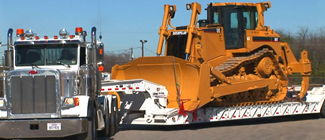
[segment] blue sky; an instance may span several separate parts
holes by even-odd
[[[141,46],[140,39],[145,39],[149,41],[145,45],[145,55],[149,56],[155,55],[158,38],[158,30],[161,25],[163,14],[163,8],[164,4],[173,4],[177,6],[176,16],[172,21],[173,26],[181,26],[189,24],[191,12],[185,9],[185,4],[193,2],[188,0],[94,0],[57,0],[53,1],[49,0],[1,0],[0,9],[0,15],[1,19],[0,26],[0,42],[6,43],[6,35],[9,28],[13,28],[15,32],[17,28],[31,29],[41,37],[45,35],[49,36],[58,35],[60,29],[65,28],[73,35],[75,27],[82,27],[89,33],[92,26],[96,26],[99,35],[100,31],[103,37],[102,42],[105,42],[105,51],[123,52],[132,47],[138,49],[134,49],[135,57],[141,56],[141,51],[139,47]],[[294,33],[302,26],[307,26],[313,30],[317,30],[318,28],[325,27],[325,0],[314,0],[310,1],[302,0],[271,0],[272,7],[265,13],[265,25],[269,26],[273,29],[283,29]],[[202,6],[202,12],[198,19],[205,19],[206,15],[205,8],[208,3],[216,1],[197,0]],[[219,2],[261,2],[261,0],[224,0]]]

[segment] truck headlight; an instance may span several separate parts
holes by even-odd
[[[62,108],[68,108],[72,107],[79,106],[79,98],[77,97],[68,97],[64,98],[62,106],[64,107]]]
[[[70,105],[74,104],[74,99],[72,98],[65,98],[64,104],[66,105]]]
[[[6,108],[6,104],[5,99],[1,98],[0,101],[0,108]]]

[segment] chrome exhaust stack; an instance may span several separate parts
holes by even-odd
[[[7,38],[7,50],[5,50],[5,62],[4,66],[11,68],[13,67],[13,56],[12,58],[13,54],[12,55],[13,51],[12,49],[13,43],[13,38],[12,33],[13,35],[13,30],[11,27],[8,31]]]

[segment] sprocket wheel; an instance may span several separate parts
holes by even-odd
[[[273,71],[273,67],[274,65],[272,59],[269,57],[265,57],[263,58],[262,58],[258,64],[255,69],[256,74],[260,76],[262,78],[269,78]]]

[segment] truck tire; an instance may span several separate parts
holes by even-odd
[[[92,111],[93,115],[89,118],[91,120],[88,120],[88,126],[91,126],[89,127],[88,128],[88,133],[87,138],[91,138],[88,140],[97,140],[97,113],[95,109],[96,108],[92,109]]]
[[[110,125],[109,131],[109,135],[112,136],[113,136],[117,133],[118,127],[117,116],[116,118],[117,114],[116,116],[117,112],[117,106],[115,101],[114,103],[113,99],[110,105],[111,110],[110,117],[110,121],[109,125],[110,123],[109,127]]]
[[[97,140],[97,113],[95,108],[94,105],[90,104],[89,107],[89,111],[88,109],[90,117],[88,119],[88,130],[85,138],[80,138],[83,140]]]
[[[118,103],[117,98],[114,98],[113,101],[114,107],[113,105],[114,109],[115,119],[115,124],[114,122],[115,128],[114,126],[115,130],[115,133],[117,133],[119,128],[118,127],[119,121],[120,123],[119,116],[118,112],[119,114],[118,109]]]
[[[325,102],[324,102],[321,109],[320,113],[320,117],[323,118],[325,118]]]
[[[108,103],[106,106],[106,110],[104,115],[105,127],[101,132],[100,130],[100,136],[104,137],[111,136],[111,131],[110,133],[111,129],[110,131],[111,127],[110,125],[111,121],[111,114],[109,112],[109,107],[110,107],[112,106]]]

